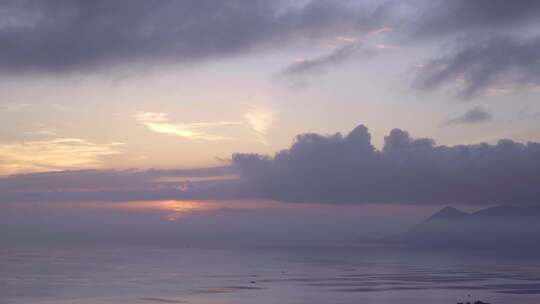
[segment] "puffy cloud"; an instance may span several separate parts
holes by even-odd
[[[460,116],[449,120],[445,122],[446,125],[467,124],[473,124],[486,122],[492,120],[493,118],[491,114],[481,107],[475,107]]]
[[[110,170],[74,171],[6,176],[0,179],[0,202],[108,201],[218,199],[267,199],[296,202],[348,204],[380,203],[399,204],[467,204],[538,203],[540,176],[540,143],[529,142],[525,144],[503,139],[494,144],[459,145],[453,146],[436,145],[431,138],[413,138],[405,131],[395,128],[385,139],[383,149],[377,150],[371,143],[371,137],[366,127],[361,125],[345,136],[338,133],[326,136],[312,133],[298,135],[294,143],[289,149],[278,152],[272,157],[255,154],[235,154],[232,158],[232,166],[183,170],[134,170],[120,171]]]
[[[0,6],[0,11],[3,17],[0,26],[0,66],[4,72],[39,71],[56,72],[85,70],[131,62],[173,62],[190,63],[211,58],[219,58],[253,50],[283,46],[301,40],[315,42],[334,35],[368,30],[382,18],[381,13],[377,14],[357,3],[341,1],[314,0],[301,4],[291,1],[251,1],[237,0],[227,1],[205,0],[171,1],[84,1],[27,1],[5,1]]]
[[[404,131],[394,128],[386,138],[383,149],[379,151],[373,147],[366,127],[360,126],[344,137],[339,133],[327,136],[312,134],[299,135],[290,149],[284,150],[271,157],[254,154],[237,154],[233,156],[233,164],[239,171],[241,176],[251,189],[263,197],[286,201],[339,203],[374,203],[378,202],[393,203],[472,204],[527,203],[538,203],[540,190],[537,186],[540,181],[540,143],[517,143],[510,140],[501,140],[495,145],[484,143],[476,145],[437,146],[433,140],[425,138],[413,139]]]

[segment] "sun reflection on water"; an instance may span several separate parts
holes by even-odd
[[[127,208],[133,210],[150,210],[161,211],[166,212],[165,219],[169,221],[175,221],[183,216],[197,212],[213,210],[218,209],[218,205],[207,203],[209,202],[193,201],[167,200],[161,201],[137,201],[122,203],[117,207]]]
[[[279,202],[254,200],[217,201],[179,200],[160,200],[156,201],[138,201],[116,202],[100,202],[56,203],[47,205],[49,210],[52,208],[57,208],[65,210],[88,210],[93,209],[95,210],[102,209],[116,210],[124,212],[138,212],[152,214],[159,214],[164,220],[174,222],[184,217],[198,213],[225,210],[237,210],[288,209],[292,210],[300,206],[298,204],[292,205]],[[40,206],[34,206],[35,209]]]

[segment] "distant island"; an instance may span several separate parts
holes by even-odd
[[[540,250],[540,206],[521,206],[504,205],[483,209],[471,214],[449,206],[444,208],[403,234],[384,239],[388,242],[399,243],[417,247],[465,249],[510,249],[518,248],[523,249]]]

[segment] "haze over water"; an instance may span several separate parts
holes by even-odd
[[[0,248],[0,303],[12,304],[71,303],[91,304],[120,303],[290,303],[455,303],[461,301],[481,299],[493,303],[536,303],[540,294],[540,261],[536,252],[511,247],[482,250],[475,248],[417,248],[400,243],[382,242],[376,237],[363,237],[365,221],[358,213],[381,214],[381,206],[344,207],[336,206],[309,213],[311,206],[270,202],[237,201],[227,202],[165,201],[161,202],[110,202],[57,204],[53,203],[3,205],[0,224],[2,241]],[[432,225],[439,218],[445,219],[458,213],[446,208],[427,221],[412,216],[411,220]],[[404,230],[422,226],[401,223],[400,227]],[[300,229],[305,225],[312,229]]]

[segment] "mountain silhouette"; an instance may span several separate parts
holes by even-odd
[[[437,212],[427,219],[393,240],[415,247],[428,247],[462,249],[500,249],[524,248],[535,249],[540,249],[540,206],[523,206],[501,205],[480,210],[473,213],[467,213],[453,207],[446,207]]]
[[[448,206],[444,208],[437,212],[427,219],[427,221],[448,220],[457,219],[461,219],[471,215],[458,209],[450,206]]]

